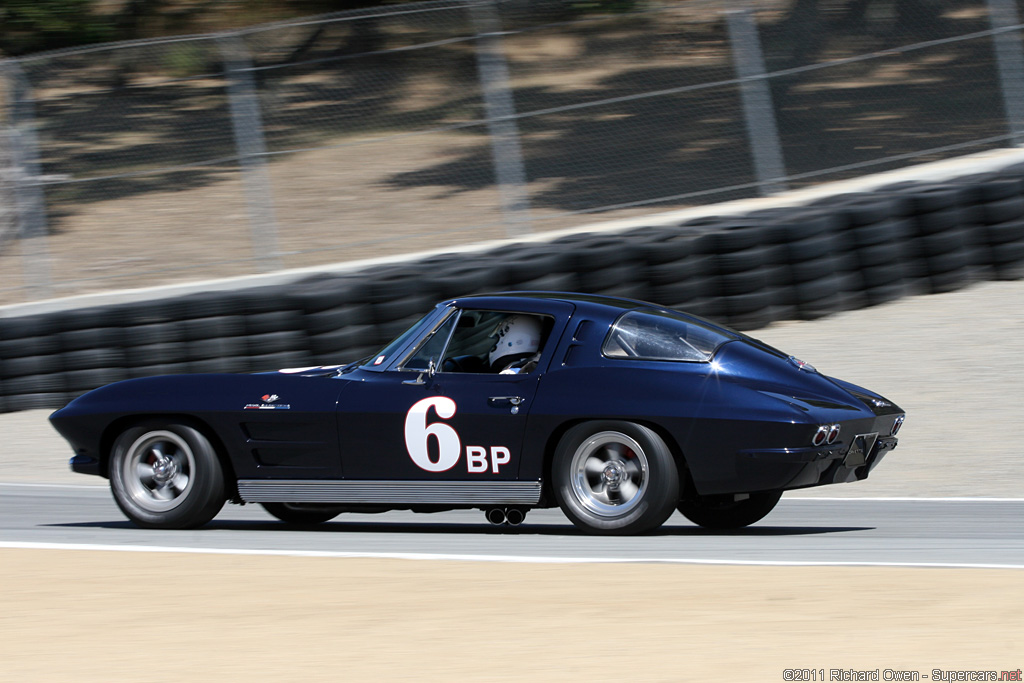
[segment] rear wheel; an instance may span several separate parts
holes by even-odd
[[[781,498],[782,491],[763,491],[751,493],[747,498],[736,500],[734,495],[698,496],[680,501],[678,507],[681,514],[696,525],[712,529],[734,529],[744,527],[757,522],[771,512]]]
[[[116,503],[129,519],[141,527],[177,529],[194,528],[207,523],[221,510],[226,498],[222,467],[209,440],[199,430],[180,424],[154,422],[128,429],[117,438],[112,449],[110,465],[110,484]]]
[[[261,503],[260,505],[271,515],[281,521],[296,525],[313,525],[326,522],[337,516],[341,511],[333,507],[309,504],[283,503]]]
[[[662,438],[654,431],[635,423],[615,421],[597,421],[580,424],[569,430],[559,442],[552,464],[552,477],[558,502],[566,516],[577,526],[591,533],[620,535],[641,533],[658,527],[670,516],[678,498],[678,474],[672,454]]]

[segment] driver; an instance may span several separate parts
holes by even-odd
[[[500,323],[492,334],[497,340],[490,350],[488,358],[492,372],[503,374],[526,374],[534,369],[540,356],[539,351],[542,333],[542,324],[536,316],[524,315],[512,315]]]

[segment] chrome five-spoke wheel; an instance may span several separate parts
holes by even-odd
[[[126,492],[139,507],[155,512],[161,512],[174,508],[185,500],[193,482],[193,474],[196,467],[194,454],[185,439],[173,432],[161,430],[145,433],[129,446],[121,467]]]
[[[631,422],[613,421],[595,421],[579,424],[567,431],[558,444],[552,464],[552,479],[555,495],[564,513],[577,526],[591,533],[612,534],[628,534],[641,533],[660,526],[670,516],[677,501],[679,488],[678,473],[673,455],[663,439],[651,429]]]
[[[109,468],[111,489],[117,504],[130,519],[140,526],[154,528],[195,528],[211,520],[220,510],[226,499],[223,470],[214,448],[204,434],[191,426],[153,421],[127,429],[117,437],[111,450]]]
[[[572,472],[572,491],[578,502],[589,511],[601,517],[614,517],[626,513],[641,501],[649,480],[649,465],[643,449],[635,440],[619,432],[607,431],[595,434],[581,443],[574,453],[571,466]]]

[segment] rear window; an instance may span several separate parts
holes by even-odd
[[[632,310],[619,317],[613,325],[602,346],[602,353],[607,357],[646,360],[709,362],[718,346],[737,337],[706,325],[695,319],[669,311],[651,310]]]

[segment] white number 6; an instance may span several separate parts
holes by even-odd
[[[440,396],[420,400],[409,409],[404,426],[404,433],[407,450],[414,463],[422,469],[431,472],[441,472],[449,470],[458,462],[461,451],[461,444],[458,434],[450,425],[438,422],[427,425],[427,413],[432,406],[440,418],[447,419],[453,417],[456,411],[456,404],[452,399]],[[428,450],[429,436],[434,436],[437,441],[439,454],[437,462],[431,461]]]

